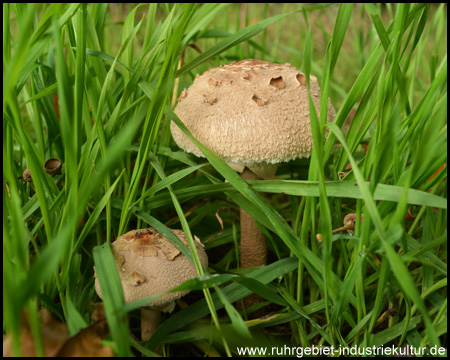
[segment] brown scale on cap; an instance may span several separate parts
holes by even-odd
[[[220,81],[217,80],[211,77],[211,78],[208,79],[208,84],[213,86],[217,86],[220,85]]]
[[[132,272],[131,272],[126,280],[126,285],[134,286],[138,286],[142,284],[146,281],[146,278],[139,272],[135,270]]]
[[[267,102],[267,100],[257,96],[258,95],[254,95],[252,98],[252,99],[258,106],[262,106],[266,104]]]
[[[306,84],[306,78],[304,74],[300,73],[299,72],[296,76],[296,78],[299,84],[303,86],[307,85]]]
[[[284,81],[282,77],[283,76],[278,76],[280,77],[272,78],[270,81],[270,85],[271,85],[279,89],[281,89],[285,87]]]
[[[176,100],[179,102],[187,96],[187,89],[183,89],[183,90],[180,95],[178,99]]]
[[[217,102],[217,98],[215,97],[210,96],[206,95],[203,95],[203,101],[209,104],[210,105],[212,105],[216,103]]]

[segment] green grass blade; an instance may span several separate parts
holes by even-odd
[[[364,180],[360,171],[347,146],[340,130],[335,124],[329,124],[327,125],[334,133],[343,146],[348,155],[359,186],[364,198],[367,209],[372,221],[374,222],[375,228],[378,233],[383,246],[390,263],[391,267],[403,290],[414,302],[422,312],[430,340],[433,345],[441,346],[435,329],[431,322],[425,305],[420,296],[417,288],[405,265],[389,243],[387,235],[381,222],[381,219],[371,194],[370,193],[368,187],[364,184]]]
[[[103,245],[95,248],[93,252],[95,265],[99,283],[102,291],[104,307],[106,316],[111,334],[117,347],[117,355],[124,356],[131,356],[130,348],[128,323],[126,315],[120,315],[120,310],[124,305],[124,301],[121,283],[111,251],[109,243]]]
[[[153,346],[157,344],[168,334],[208,314],[208,310],[205,299],[190,305],[189,308],[182,310],[163,323],[158,329],[150,340],[149,345]],[[289,272],[297,267],[297,259],[290,258],[288,259],[284,259],[260,269],[254,271],[250,275],[262,283],[266,284],[280,276]],[[238,284],[230,284],[221,290],[230,302],[234,302],[252,293]],[[213,298],[215,310],[224,307],[217,295],[213,294],[212,298]]]

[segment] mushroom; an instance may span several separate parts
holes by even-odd
[[[111,244],[112,252],[122,285],[125,303],[133,302],[169,290],[193,277],[197,276],[197,269],[190,259],[183,254],[164,236],[152,228],[133,230],[121,236]],[[165,294],[150,302],[141,308],[141,338],[143,342],[149,339],[161,323],[161,312],[173,312],[176,300],[187,294],[190,290],[187,290]],[[197,237],[195,237],[195,245],[202,266],[206,268],[208,264],[208,259],[203,245]],[[171,230],[187,247],[188,243],[184,232],[180,230]],[[102,299],[102,292],[96,275],[95,277],[95,288],[98,295]]]
[[[61,160],[60,160],[56,158],[50,158],[45,162],[44,167],[45,172],[46,172],[52,176],[58,175],[61,174],[62,163]]]
[[[305,158],[311,156],[313,143],[310,124],[308,95],[305,75],[290,64],[283,65],[254,59],[248,59],[211,69],[196,77],[193,83],[188,89],[184,89],[174,111],[196,139],[201,142],[222,159],[232,168],[240,173],[243,180],[274,179],[278,163],[300,158]],[[265,237],[251,216],[241,209],[241,267],[262,266],[266,264],[267,246]],[[172,135],[177,145],[185,151],[204,158],[203,154],[198,148],[173,122],[171,128]],[[320,98],[320,90],[316,77],[310,76],[310,89],[315,109],[319,112]],[[335,110],[328,99],[327,121],[331,122],[335,115]]]
[[[343,226],[336,229],[332,230],[332,234],[337,234],[337,233],[346,231],[351,235],[353,235],[356,224],[356,218],[357,214],[355,213],[350,213],[345,216],[343,220]],[[363,218],[363,214],[361,214],[360,221],[361,225],[362,224]],[[321,240],[321,234],[317,234],[318,238],[320,237]]]
[[[25,169],[22,176],[24,180],[24,181],[32,183],[31,182],[33,181],[31,176],[31,172],[29,168],[28,168],[26,169]]]

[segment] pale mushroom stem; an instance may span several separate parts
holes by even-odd
[[[142,342],[149,340],[154,333],[161,324],[161,312],[157,310],[152,309],[149,307],[141,307],[141,338]]]
[[[241,268],[249,267],[262,266],[266,265],[267,261],[267,241],[265,236],[256,224],[255,219],[241,208],[240,213],[241,235],[241,253],[240,262]],[[261,302],[261,297],[255,293],[247,296],[243,299],[245,309],[257,303]],[[246,167],[241,174],[242,179],[247,180],[259,180],[260,178]]]
[[[249,267],[262,266],[266,265],[267,257],[267,244],[266,237],[256,224],[255,219],[242,209],[240,211],[241,237],[241,252],[240,263],[242,268]],[[246,167],[241,174],[242,179],[247,180],[257,180],[261,179]]]

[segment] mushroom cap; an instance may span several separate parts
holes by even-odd
[[[169,290],[191,278],[198,275],[194,263],[182,253],[164,236],[152,228],[133,230],[121,236],[111,244],[112,252],[122,285],[124,297],[126,303],[135,301]],[[189,293],[189,289],[164,295],[146,305],[165,312],[171,312],[175,305],[174,301]],[[203,245],[197,237],[194,238],[195,244],[202,266],[206,268],[208,264],[208,259]],[[171,230],[187,247],[188,243],[184,232],[180,230]],[[95,277],[95,289],[101,299],[102,294],[97,277]]]
[[[278,64],[252,59],[248,59],[211,69],[201,75],[197,75],[192,85],[181,93],[174,111],[194,136],[216,154],[237,170],[251,164],[272,164],[311,156],[313,143],[310,124],[308,95],[305,75],[290,64]],[[204,158],[203,154],[173,122],[171,128],[172,135],[179,148]],[[310,76],[310,86],[313,102],[318,113],[320,104],[320,90],[316,77]],[[336,112],[328,99],[327,121],[330,122],[334,119]]]
[[[62,162],[57,158],[49,158],[44,164],[44,168],[45,172],[46,172],[52,176],[53,176],[61,174]]]

